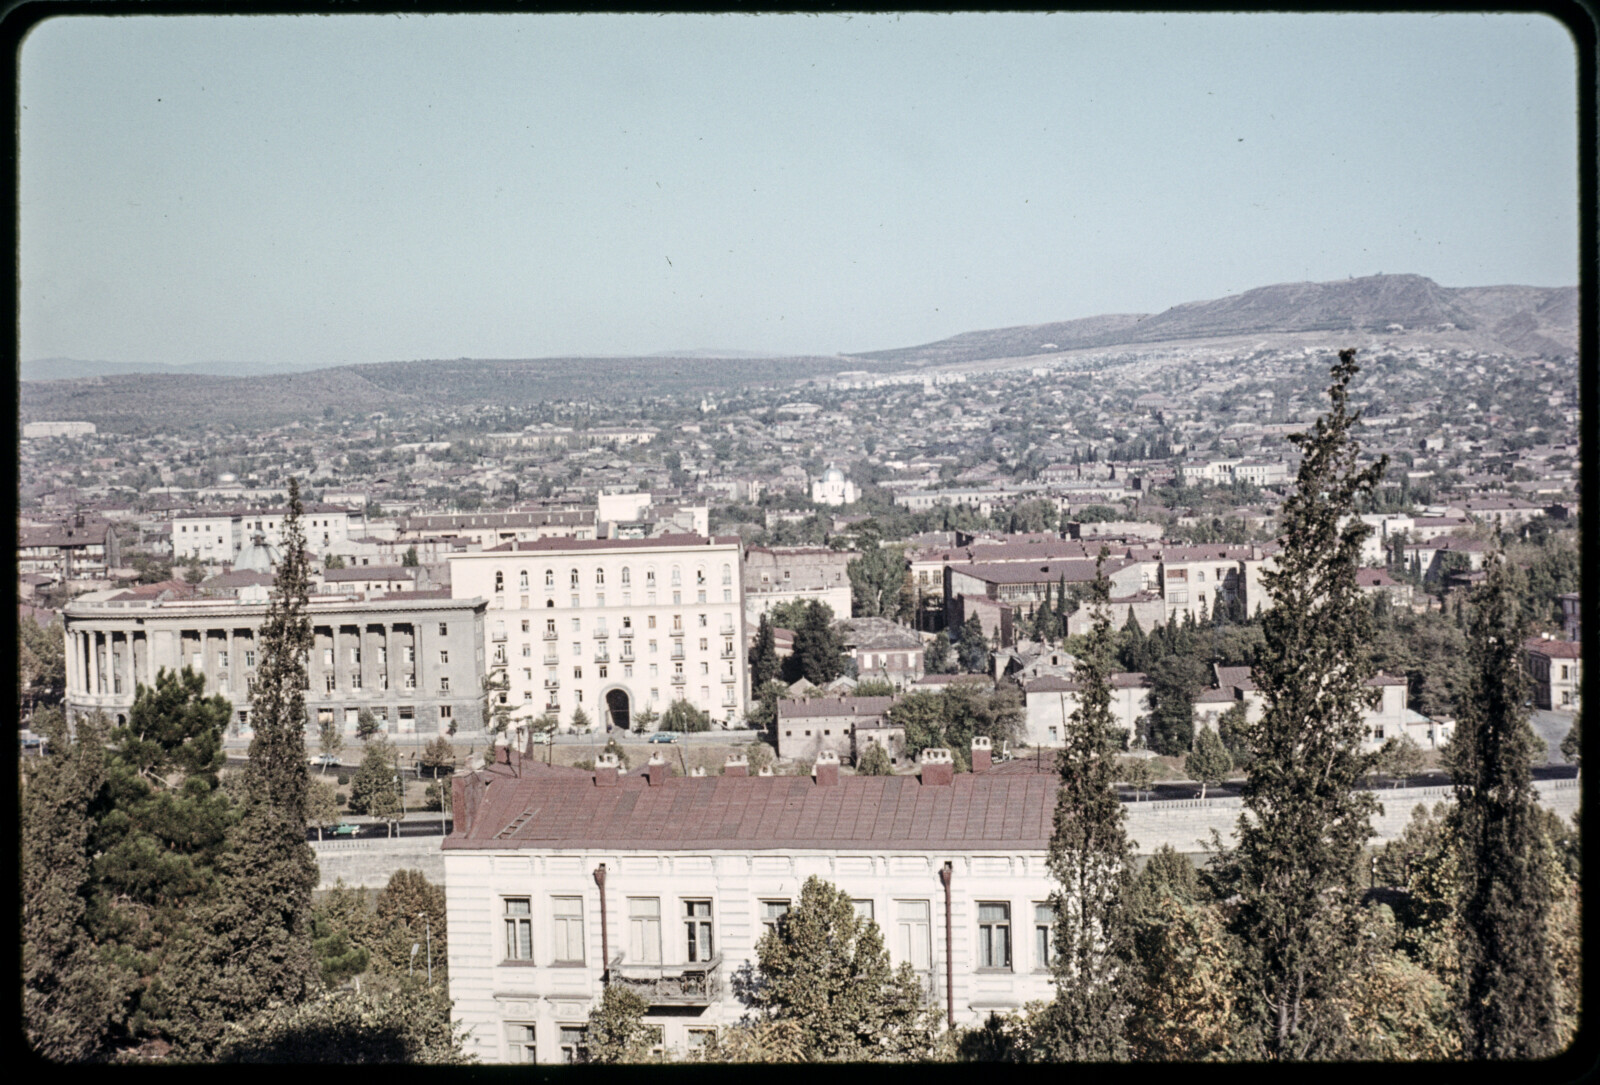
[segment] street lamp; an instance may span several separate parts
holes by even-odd
[[[425,923],[425,936],[427,943],[427,965],[428,983],[431,987],[432,980],[431,957],[431,925],[427,912],[417,912],[417,916],[423,918]],[[415,942],[412,949],[413,959],[417,949]]]

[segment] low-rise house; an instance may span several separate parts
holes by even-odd
[[[1026,743],[1034,747],[1058,748],[1064,745],[1067,723],[1072,713],[1078,710],[1078,693],[1082,685],[1074,680],[1053,675],[1034,679],[1023,684],[1026,721]],[[1117,672],[1110,676],[1112,691],[1111,710],[1115,727],[1123,733],[1125,746],[1139,733],[1139,719],[1149,711],[1148,696],[1151,685],[1146,675],[1139,672]]]
[[[776,733],[778,757],[789,760],[813,760],[820,751],[828,751],[842,759],[854,757],[854,728],[861,722],[880,724],[895,697],[821,697],[813,699],[777,701]]]
[[[817,601],[829,606],[836,618],[848,618],[852,611],[852,592],[847,570],[850,561],[859,556],[856,552],[822,547],[752,547],[745,550],[741,567],[746,621],[754,630],[762,614],[783,603]]]
[[[749,776],[747,764],[731,760],[721,776],[675,777],[662,757],[629,774],[602,753],[593,772],[544,766],[503,747],[495,765],[454,778],[455,831],[444,841],[450,993],[470,1053],[484,1063],[579,1061],[588,1017],[609,981],[641,995],[661,1049],[685,1056],[747,1013],[736,978],[757,960],[756,942],[793,905],[810,875],[835,883],[855,901],[856,912],[880,926],[893,964],[909,964],[946,1021],[966,1025],[1050,996],[1054,882],[1046,861],[1059,779],[1049,768],[1016,761],[991,771],[987,739],[974,741],[972,773],[954,774],[950,750],[923,751],[920,775],[847,776],[831,753],[817,757],[812,777]]]
[[[1528,640],[1525,644],[1529,672],[1533,687],[1533,699],[1536,706],[1543,710],[1577,711],[1581,706],[1580,690],[1581,682],[1581,645],[1575,641],[1555,640],[1547,636]]]
[[[898,688],[903,688],[921,678],[924,672],[924,644],[922,638],[912,631],[887,618],[867,617],[853,619],[844,623],[846,647],[852,660],[856,663],[858,676],[863,679],[871,678],[889,681]]]

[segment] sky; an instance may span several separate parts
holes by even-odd
[[[21,48],[19,105],[20,357],[180,364],[233,361],[303,366],[434,358],[644,354],[700,348],[827,354],[910,346],[973,330],[1167,308],[1275,283],[1406,272],[1449,286],[1576,284],[1578,259],[1576,51],[1564,25],[1535,15],[885,15],[881,16],[546,16],[58,17],[34,27]]]

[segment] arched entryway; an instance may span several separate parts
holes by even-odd
[[[631,719],[629,695],[625,690],[618,688],[605,693],[605,701],[610,717],[611,725],[618,730],[627,731],[631,726]]]

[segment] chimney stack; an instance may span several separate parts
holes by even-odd
[[[770,765],[762,767],[758,772],[758,776],[765,777],[770,777],[774,775],[773,771]]]
[[[601,753],[596,756],[594,778],[596,787],[616,787],[619,781],[620,761],[618,755],[611,753]]]
[[[749,773],[748,759],[746,755],[738,754],[728,754],[723,771],[724,776],[735,777],[748,777]]]
[[[840,760],[836,752],[829,750],[821,750],[817,755],[814,767],[814,779],[817,786],[837,786],[839,778]]]
[[[975,773],[988,771],[992,765],[992,743],[990,738],[985,736],[974,736],[971,745],[971,770]]]
[[[691,777],[702,777],[706,776],[706,772],[704,766],[697,766],[689,772]]]
[[[921,767],[920,776],[922,784],[926,786],[948,786],[953,783],[954,767],[951,751],[947,748],[938,748],[930,747],[923,750],[920,757]]]
[[[659,752],[653,752],[646,765],[648,785],[652,787],[662,786],[670,774],[667,763],[663,755]]]

